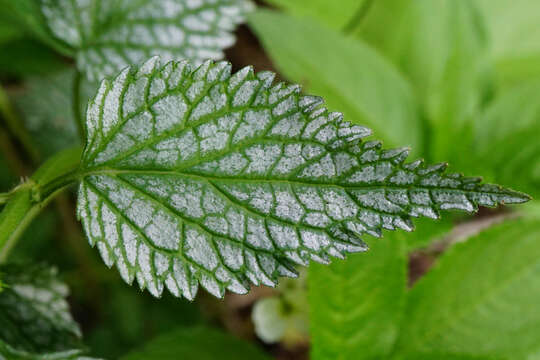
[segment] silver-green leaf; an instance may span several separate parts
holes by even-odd
[[[130,64],[137,64],[154,55],[159,55],[164,59],[188,59],[200,63],[206,59],[219,59],[223,57],[223,49],[232,45],[235,41],[232,32],[237,24],[243,21],[244,14],[252,8],[252,4],[247,0],[125,0],[110,1],[89,0],[41,0],[43,13],[54,35],[76,49],[76,56],[79,69],[84,71],[90,80],[96,81],[116,73]]]
[[[327,111],[319,97],[301,95],[299,86],[273,82],[274,74],[267,72],[255,74],[250,66],[231,75],[231,64],[206,62],[196,69],[187,62],[171,62],[163,66],[156,57],[139,67],[125,70],[114,79],[103,81],[97,95],[89,104],[87,115],[87,144],[82,160],[78,212],[91,244],[97,246],[107,265],[116,264],[123,278],[130,283],[136,278],[140,286],[158,297],[166,286],[174,295],[193,299],[200,284],[215,296],[223,296],[226,289],[238,293],[247,293],[250,283],[274,286],[280,276],[295,276],[292,263],[305,264],[312,260],[328,264],[330,256],[343,258],[345,253],[366,250],[361,234],[380,236],[382,229],[414,229],[410,217],[423,216],[438,218],[439,210],[454,209],[474,211],[478,205],[493,206],[499,203],[519,203],[529,199],[526,195],[493,185],[483,185],[478,178],[468,178],[458,174],[443,174],[445,164],[425,167],[421,161],[405,163],[408,149],[383,150],[379,142],[361,140],[371,134],[369,129],[346,122],[340,113]]]
[[[5,356],[10,359],[23,359],[40,358],[46,354],[52,358],[65,358],[82,353],[81,334],[79,328],[70,315],[68,304],[65,298],[68,293],[68,287],[57,279],[56,269],[43,266],[19,266],[9,265],[0,268],[2,287],[0,291],[0,360]]]

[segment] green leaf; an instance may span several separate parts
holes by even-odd
[[[408,355],[402,356],[393,357],[392,360],[504,360],[505,358],[500,357],[482,356],[478,356],[466,355],[450,353],[416,353]]]
[[[473,355],[502,356],[517,360],[534,358],[540,352],[540,343],[537,330],[540,325],[540,314],[537,309],[540,296],[540,241],[540,220],[514,220],[491,228],[464,243],[458,244],[445,253],[436,267],[417,283],[410,294],[400,339],[396,349],[398,353],[441,351],[447,351]]]
[[[359,36],[377,48],[397,65],[415,87],[432,130],[430,138],[432,150],[430,155],[437,160],[451,160],[462,154],[455,151],[456,143],[461,143],[468,126],[478,110],[489,89],[488,65],[485,61],[487,50],[487,41],[483,24],[477,10],[470,0],[415,0],[411,1],[393,0],[382,0],[375,2],[359,30]]]
[[[329,266],[313,265],[309,271],[308,296],[309,302],[312,343],[311,358],[315,360],[320,359],[385,359],[390,352],[397,336],[404,306],[407,282],[406,275],[407,262],[405,236],[401,233],[386,234],[385,239],[371,242],[369,254],[355,254],[345,261],[336,262]]]
[[[336,30],[341,30],[347,27],[356,20],[356,16],[361,10],[365,3],[372,0],[340,0],[339,5],[331,1],[325,0],[264,0],[270,4],[285,10],[296,17],[312,17]]]
[[[438,217],[438,210],[455,209],[474,211],[478,205],[493,206],[501,202],[510,203],[527,201],[526,195],[492,185],[481,185],[478,178],[467,178],[457,174],[443,174],[445,164],[426,167],[420,161],[404,164],[408,149],[382,150],[379,141],[361,142],[371,131],[344,121],[342,115],[325,109],[320,98],[300,95],[300,86],[273,83],[274,74],[265,71],[255,75],[249,66],[231,76],[231,64],[207,62],[193,70],[188,62],[172,62],[161,67],[158,58],[152,58],[142,66],[124,70],[115,79],[103,81],[96,97],[89,104],[87,116],[87,144],[81,164],[78,213],[91,244],[96,245],[108,267],[116,264],[123,278],[130,284],[136,276],[140,286],[159,297],[165,285],[176,296],[195,297],[199,283],[215,296],[223,296],[225,289],[239,293],[248,292],[248,281],[273,286],[280,275],[294,276],[291,262],[305,264],[311,259],[325,264],[330,256],[343,257],[346,252],[366,250],[359,236],[364,233],[380,235],[382,228],[412,230],[411,216]]]
[[[480,167],[489,178],[501,183],[518,187],[530,192],[534,195],[540,196],[540,143],[537,138],[540,133],[540,105],[537,101],[533,101],[540,91],[540,79],[525,82],[508,90],[496,99],[474,123],[474,137],[471,154],[469,168]]]
[[[25,81],[25,90],[19,94],[14,94],[14,103],[24,119],[25,125],[32,137],[41,154],[47,157],[52,155],[63,149],[81,144],[78,137],[72,109],[74,71],[70,68],[65,70],[41,77],[31,77]]]
[[[494,58],[503,58],[519,56],[527,56],[533,54],[539,54],[540,50],[540,19],[539,15],[540,7],[538,2],[533,2],[526,0],[517,0],[510,2],[503,0],[473,0],[478,7],[484,17],[490,36],[490,47]]]
[[[246,0],[203,0],[195,1],[179,0],[173,1],[161,0],[157,1],[143,0],[134,1],[126,0],[115,1],[51,0],[41,0],[43,13],[47,20],[51,31],[60,39],[77,49],[76,59],[79,69],[85,72],[91,82],[113,74],[131,64],[138,64],[154,54],[168,60],[177,59],[188,59],[198,62],[210,58],[218,59],[223,57],[223,49],[230,46],[235,42],[232,32],[237,24],[243,21],[244,13],[251,9],[251,3]]]
[[[249,24],[253,28],[277,67],[284,76],[293,81],[304,84],[307,90],[323,96],[331,109],[339,109],[350,121],[367,126],[373,129],[376,135],[394,146],[406,144],[413,145],[417,152],[421,147],[421,129],[416,103],[410,88],[393,66],[368,46],[360,42],[337,33],[306,19],[297,19],[271,11],[260,10],[249,16]]]
[[[43,43],[51,47],[60,53],[68,56],[72,55],[73,50],[62,41],[54,37],[47,25],[40,8],[41,0],[19,0],[15,1],[7,0],[0,0],[0,8],[2,9],[4,22],[10,24],[15,28],[17,28]]]
[[[503,0],[474,0],[485,20],[490,40],[490,55],[495,63],[499,86],[504,90],[507,86],[517,84],[521,81],[540,76],[540,19],[539,15],[540,11],[539,3],[526,0],[519,0],[510,2]]]
[[[0,268],[4,285],[0,295],[0,355],[9,356],[4,351],[12,351],[21,355],[33,355],[34,359],[39,355],[58,353],[68,351],[79,354],[81,348],[80,333],[78,326],[71,317],[65,297],[69,294],[67,286],[58,280],[56,269],[40,266],[19,266],[9,265]]]
[[[41,75],[60,70],[65,66],[64,60],[47,46],[33,39],[25,37],[25,38],[13,40],[0,45],[0,76],[6,76],[22,77],[30,75]]]
[[[122,357],[121,360],[175,360],[181,358],[189,359],[208,360],[220,359],[227,360],[247,359],[260,360],[269,360],[270,358],[252,344],[238,339],[230,335],[208,327],[198,326],[190,328],[183,328],[170,332],[155,339],[149,342],[146,346],[127,355]]]

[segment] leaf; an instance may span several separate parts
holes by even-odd
[[[370,254],[354,254],[346,261],[333,263],[329,266],[313,265],[309,271],[308,296],[309,302],[312,343],[311,358],[315,360],[320,359],[378,359],[387,358],[397,337],[404,306],[407,282],[406,275],[407,258],[405,236],[401,233],[386,234],[388,238],[370,243]]]
[[[223,58],[223,49],[234,44],[234,37],[231,33],[236,25],[243,21],[243,14],[251,9],[251,3],[246,0],[161,0],[157,1],[143,0],[134,1],[122,0],[118,1],[48,0],[41,0],[43,13],[52,32],[60,39],[78,50],[76,56],[78,68],[86,74],[91,81],[96,81],[113,74],[131,64],[138,64],[153,55],[158,55],[167,60],[187,58],[199,63],[208,58]]]
[[[23,77],[29,75],[41,75],[60,70],[65,66],[64,61],[56,53],[46,46],[39,42],[30,38],[25,38],[13,40],[0,45],[0,76]]]
[[[439,210],[454,209],[474,211],[478,205],[493,206],[501,202],[510,203],[527,201],[526,195],[492,185],[481,185],[478,178],[467,178],[457,174],[443,174],[445,164],[426,167],[420,161],[405,164],[407,149],[382,150],[376,141],[360,142],[371,131],[344,121],[341,114],[326,111],[320,98],[301,95],[297,85],[272,84],[274,75],[266,71],[255,75],[249,66],[231,76],[231,64],[207,62],[193,70],[188,62],[172,62],[160,67],[159,58],[153,58],[139,68],[126,69],[114,79],[103,81],[96,97],[89,104],[87,116],[87,145],[81,162],[78,213],[91,245],[96,245],[108,267],[116,264],[124,280],[131,283],[136,276],[140,286],[159,297],[165,284],[173,294],[193,299],[200,282],[212,295],[223,296],[225,289],[239,293],[248,292],[248,280],[256,284],[275,285],[279,275],[294,276],[291,262],[306,264],[310,259],[326,263],[329,255],[341,257],[347,252],[366,250],[359,234],[380,235],[382,228],[412,230],[411,216],[438,217]]]
[[[4,15],[3,19],[13,27],[20,29],[28,35],[51,47],[60,53],[67,56],[72,55],[73,50],[62,41],[54,37],[47,25],[41,11],[40,5],[42,0],[19,0],[15,1],[7,0],[0,0],[0,6]]]
[[[540,7],[538,3],[525,0],[516,0],[511,3],[504,0],[474,0],[485,19],[486,24],[490,34],[490,46],[493,56],[498,59],[508,57],[525,56],[533,54],[539,54],[540,50],[540,34],[539,15]]]
[[[11,352],[35,358],[40,355],[64,352],[79,353],[81,348],[79,327],[74,321],[69,313],[68,305],[65,299],[68,293],[68,287],[58,280],[56,269],[39,266],[20,266],[8,265],[1,268],[3,288],[0,294],[0,355],[8,356]]]
[[[502,0],[474,0],[484,18],[488,30],[491,60],[495,63],[499,87],[505,90],[508,86],[517,85],[521,81],[540,76],[540,19],[539,14],[540,8],[538,3],[525,0],[519,0],[510,2]]]
[[[264,0],[270,4],[276,6],[285,10],[296,17],[311,17],[337,30],[341,30],[347,27],[356,20],[357,15],[369,0],[341,0],[338,6],[333,2],[326,0],[297,0],[293,1],[285,0]]]
[[[39,77],[31,77],[25,81],[25,91],[13,96],[16,107],[22,115],[26,126],[41,154],[48,157],[63,149],[80,144],[74,119],[72,101],[74,71],[70,69],[63,69],[62,71]]]
[[[144,347],[120,358],[123,360],[175,360],[179,358],[205,360],[224,359],[222,360],[251,359],[255,360],[270,359],[264,353],[253,345],[222,332],[208,327],[199,326],[195,327],[178,329],[161,336],[151,341]]]
[[[372,128],[379,137],[393,145],[412,144],[416,149],[420,149],[422,140],[420,124],[416,103],[410,87],[392,65],[365,44],[337,33],[306,19],[297,19],[271,11],[260,10],[250,15],[249,22],[280,72],[290,80],[304,84],[307,90],[323,96],[331,109],[339,109],[351,121]]]
[[[494,101],[474,123],[474,140],[472,146],[469,168],[480,167],[484,169],[485,174],[495,181],[522,188],[530,192],[534,195],[540,195],[540,143],[537,138],[540,131],[540,103],[531,100],[540,92],[540,79],[525,82],[509,89],[498,97]]]
[[[471,0],[443,0],[439,1],[425,0],[406,1],[396,0],[382,0],[374,3],[359,29],[359,37],[365,40],[379,50],[396,64],[412,83],[422,103],[431,131],[430,137],[432,150],[430,156],[437,160],[453,160],[460,152],[455,151],[465,137],[468,127],[490,89],[489,65],[485,60],[487,53],[487,42],[484,25],[476,8]]]
[[[440,351],[448,351],[481,356],[502,356],[511,359],[532,359],[539,353],[540,345],[537,330],[540,324],[538,305],[540,290],[539,274],[540,270],[540,220],[514,220],[491,228],[464,243],[458,244],[445,253],[436,267],[417,283],[410,293],[406,315],[396,351],[400,353]]]
[[[398,360],[503,360],[506,359],[501,357],[481,356],[475,356],[458,354],[450,353],[440,353],[434,352],[436,353],[415,353],[410,355],[402,356],[398,356],[391,359]]]

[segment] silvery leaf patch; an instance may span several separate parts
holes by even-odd
[[[87,112],[87,145],[83,155],[77,212],[91,244],[97,246],[106,264],[117,267],[126,282],[136,281],[158,297],[166,286],[173,295],[194,299],[200,285],[219,298],[228,290],[238,293],[248,293],[249,283],[275,286],[279,276],[295,276],[294,264],[306,265],[310,260],[328,264],[330,257],[343,258],[346,253],[366,250],[361,234],[380,236],[383,229],[413,230],[412,217],[425,216],[438,219],[440,210],[457,209],[472,212],[479,206],[526,202],[526,195],[494,185],[481,184],[480,179],[445,173],[445,164],[426,166],[420,161],[406,163],[407,149],[384,150],[378,141],[365,141],[371,130],[345,121],[340,113],[327,111],[319,97],[301,95],[299,86],[273,82],[274,74],[267,72],[254,73],[250,66],[231,75],[231,65],[226,62],[205,62],[195,69],[189,62],[170,62],[162,66],[158,58],[153,58],[141,66],[124,70],[112,80],[103,81]]]
[[[43,14],[53,34],[75,49],[78,68],[86,73],[89,80],[96,81],[116,73],[130,64],[139,64],[151,56],[159,55],[164,59],[189,59],[199,64],[206,59],[219,59],[223,57],[223,49],[230,46],[234,43],[233,31],[236,25],[243,21],[245,13],[254,7],[250,0],[117,0],[113,1],[97,0],[41,0]]]
[[[0,359],[76,359],[81,355],[83,347],[80,340],[81,334],[78,326],[70,315],[68,304],[65,298],[68,294],[68,287],[58,279],[56,269],[41,265],[37,266],[20,266],[8,265],[0,267],[0,277],[2,281],[0,293]]]

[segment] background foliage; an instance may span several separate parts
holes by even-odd
[[[82,9],[79,15],[98,10],[102,15],[89,24],[70,24],[77,1],[42,1],[51,11],[43,13],[38,0],[0,1],[0,193],[10,190],[55,152],[80,143],[77,122],[97,88],[96,79],[115,73],[129,62],[139,62],[149,55],[159,54],[167,58],[220,58],[224,48],[235,69],[252,63],[256,70],[274,70],[285,80],[303,85],[304,92],[324,97],[330,109],[344,112],[346,119],[371,128],[387,147],[410,145],[414,155],[433,162],[449,160],[452,170],[484,175],[486,180],[529,193],[536,199],[540,194],[540,9],[537,3],[525,0],[365,0],[361,1],[269,0],[247,15],[247,26],[235,27],[252,7],[241,1],[218,1],[224,7],[239,5],[243,10],[215,12],[226,19],[221,26],[195,30],[178,14],[174,28],[188,36],[203,31],[207,39],[203,51],[195,39],[188,48],[166,43],[158,36],[166,19],[162,0],[154,11],[147,1],[137,1],[138,12],[121,0],[112,8]],[[518,208],[481,209],[477,215],[447,214],[441,221],[420,220],[414,233],[384,233],[384,239],[366,238],[371,250],[328,265],[313,265],[297,280],[283,282],[275,290],[261,287],[244,296],[227,294],[222,302],[201,292],[194,303],[165,294],[160,300],[125,284],[115,271],[109,271],[86,241],[74,216],[74,194],[70,192],[58,198],[30,225],[10,256],[10,262],[53,264],[59,272],[38,266],[34,277],[58,284],[54,299],[63,304],[65,295],[70,308],[60,305],[54,338],[44,337],[42,343],[18,343],[11,332],[0,331],[0,353],[9,358],[33,359],[38,351],[56,359],[78,358],[83,351],[96,358],[140,359],[193,358],[365,359],[540,359],[540,317],[537,304],[540,298],[540,207],[536,201]],[[35,292],[16,285],[26,281],[19,270],[10,266],[0,268],[0,323],[5,331],[7,324],[19,323],[26,312],[41,314],[38,302],[12,301],[16,297],[41,299]],[[139,21],[156,36],[132,36],[129,42],[106,37],[129,32]],[[107,55],[96,61],[91,52]],[[82,329],[76,328],[69,312]],[[76,31],[62,31],[72,25]]]

